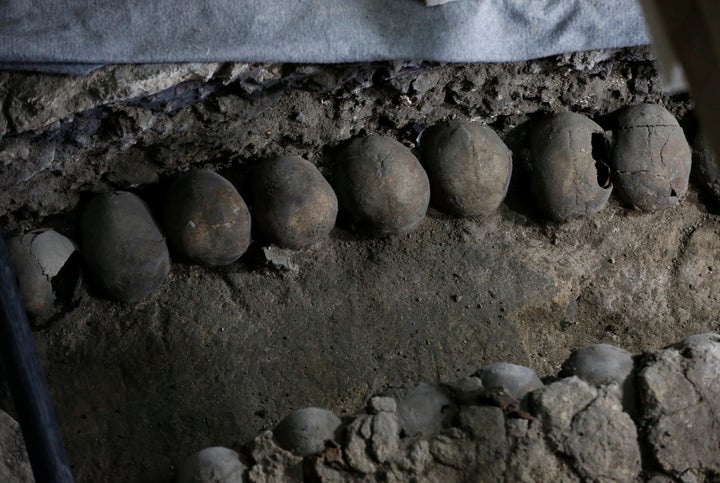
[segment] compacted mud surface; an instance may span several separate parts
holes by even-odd
[[[495,129],[514,152],[515,169],[508,197],[495,214],[473,219],[451,219],[432,208],[415,233],[376,240],[351,233],[341,215],[330,237],[316,246],[296,252],[266,246],[259,236],[239,262],[220,269],[175,263],[161,288],[138,304],[111,303],[84,286],[77,304],[35,332],[77,481],[170,481],[180,460],[203,447],[219,445],[237,449],[296,408],[323,406],[342,416],[354,414],[370,396],[391,385],[419,381],[451,381],[470,374],[489,362],[506,361],[529,366],[541,376],[553,375],[574,348],[603,341],[635,352],[662,347],[693,333],[719,332],[720,224],[715,203],[693,186],[680,206],[656,213],[631,212],[613,197],[605,209],[590,218],[559,224],[546,221],[537,211],[524,167],[527,123],[547,113],[567,110],[583,113],[610,130],[616,109],[641,102],[661,102],[677,117],[691,141],[696,131],[687,97],[663,95],[650,56],[644,49],[586,53],[515,64],[489,65],[382,64],[342,66],[234,65],[106,67],[81,80],[29,74],[0,74],[0,89],[5,91],[0,133],[0,221],[10,233],[49,225],[77,240],[77,218],[89,193],[118,188],[135,190],[157,211],[159,196],[169,176],[192,167],[215,167],[247,195],[247,172],[256,161],[289,152],[313,161],[330,180],[336,145],[358,133],[388,134],[414,149],[421,130],[439,120],[454,117],[483,121]],[[0,407],[13,413],[7,393]]]

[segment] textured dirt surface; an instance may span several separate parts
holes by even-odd
[[[156,293],[132,306],[82,295],[76,307],[36,333],[77,481],[169,481],[182,458],[208,445],[238,448],[295,408],[325,406],[340,415],[354,414],[364,401],[390,384],[424,380],[430,382],[454,380],[498,359],[528,365],[542,375],[555,374],[572,349],[589,343],[610,342],[634,352],[664,346],[692,333],[719,332],[717,285],[720,281],[720,219],[704,194],[691,187],[686,201],[668,211],[642,214],[625,209],[615,198],[596,216],[563,224],[547,223],[535,209],[523,168],[514,173],[508,198],[495,215],[456,221],[432,209],[415,233],[381,240],[364,239],[345,230],[343,218],[323,244],[294,253],[263,249],[261,239],[233,266],[211,269],[174,263],[169,277]],[[0,74],[0,89],[4,90],[0,145],[0,223],[10,232],[50,225],[77,240],[77,213],[88,193],[115,188],[134,189],[155,208],[167,176],[190,167],[214,167],[234,181],[245,196],[247,168],[262,159],[290,152],[310,159],[330,178],[333,149],[357,132],[389,135],[413,148],[421,129],[448,116],[480,120],[494,127],[514,152],[517,166],[523,166],[527,122],[549,112],[569,110],[586,114],[608,130],[613,112],[626,105],[661,101],[680,121],[689,137],[695,135],[689,100],[684,96],[669,98],[662,93],[649,54],[641,50],[589,53],[515,64],[485,65],[384,64],[353,66],[203,66],[169,91],[163,82],[139,92],[121,83],[142,84],[144,67],[155,73],[163,67],[111,66],[80,81],[35,75]],[[80,82],[83,102],[72,106]],[[142,93],[127,97],[106,94],[119,91]],[[0,407],[13,412],[6,394]],[[42,120],[33,121],[33,108],[42,113]]]

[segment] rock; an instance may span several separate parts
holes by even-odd
[[[343,447],[346,458],[351,468],[363,474],[372,475],[377,469],[376,463],[371,459],[369,449],[370,445],[369,440],[372,435],[372,416],[368,415],[360,415],[347,425],[346,436]]]
[[[160,179],[156,170],[152,168],[147,160],[147,153],[137,149],[132,149],[119,154],[112,163],[106,176],[107,180],[115,186],[121,189],[128,189],[146,185],[156,184]]]
[[[178,176],[166,190],[163,210],[164,216],[164,225],[171,248],[181,257],[192,262],[211,266],[226,265],[232,263],[245,253],[251,241],[250,227],[251,223],[250,213],[243,199],[232,184],[226,179],[211,170],[197,170]]]
[[[490,445],[498,448],[507,446],[505,430],[505,419],[501,409],[493,406],[463,406],[459,413],[459,426],[469,432],[477,442],[490,443]]]
[[[486,391],[496,388],[503,388],[513,397],[519,401],[528,393],[543,386],[542,382],[533,370],[526,367],[504,362],[498,362],[486,366],[475,373],[475,376],[480,378]]]
[[[385,397],[375,396],[370,399],[368,404],[370,412],[374,414],[381,412],[381,411],[393,413],[397,412],[397,404],[395,399],[391,397]]]
[[[276,444],[274,440],[274,436],[272,431],[265,431],[253,440],[252,458],[255,463],[247,474],[248,481],[255,483],[298,482],[303,481],[303,475],[302,458],[290,452],[283,449]]]
[[[478,400],[484,393],[484,387],[481,379],[476,376],[469,376],[447,385],[453,396],[458,403],[469,405],[476,404]]]
[[[301,157],[290,155],[286,155],[260,164],[253,174],[253,215],[256,226],[268,240],[284,248],[297,249],[318,243],[327,236],[334,226],[338,210],[337,198],[332,188],[315,166]]]
[[[295,411],[283,419],[273,430],[275,440],[280,447],[302,457],[322,452],[325,448],[325,441],[335,441],[337,431],[341,424],[341,420],[330,411],[320,408],[310,407]]]
[[[392,388],[385,391],[380,395],[392,397],[396,400],[401,429],[406,436],[424,435],[428,436],[438,433],[451,419],[455,411],[455,407],[446,394],[434,386],[425,383],[421,383],[417,385],[401,388]]]
[[[285,272],[298,273],[300,268],[299,265],[292,260],[292,251],[272,246],[262,247],[262,255],[266,266],[273,269]]]
[[[470,217],[489,214],[495,211],[503,201],[508,190],[512,169],[512,153],[492,129],[476,122],[451,120],[435,125],[423,133],[421,142],[422,154],[421,158],[430,180],[432,202],[443,211],[459,217]]]
[[[56,156],[58,149],[57,143],[53,140],[46,140],[38,142],[33,142],[25,137],[11,137],[0,138],[0,188],[9,189],[29,180],[38,173],[47,170],[57,168]]]
[[[242,483],[245,466],[240,462],[238,453],[227,448],[221,447],[210,447],[202,450],[187,458],[178,471],[177,483]]]
[[[601,127],[586,117],[578,114],[567,112],[553,115],[538,122],[531,131],[530,146],[532,164],[532,177],[531,181],[539,206],[546,216],[557,221],[565,221],[591,215],[605,207],[612,191],[605,149],[606,138]]]
[[[38,321],[47,319],[72,302],[76,295],[81,281],[80,261],[76,245],[69,239],[51,229],[39,229],[8,240],[8,248],[15,270],[21,295],[28,315]]]
[[[125,302],[135,302],[147,296],[160,286],[170,271],[169,251],[164,238],[145,203],[137,196],[128,192],[110,192],[94,196],[82,213],[81,224],[83,260],[88,276],[106,296]]]
[[[574,351],[568,359],[564,362],[560,373],[561,377],[576,376],[588,383],[597,387],[613,383],[617,384],[621,391],[621,399],[625,408],[632,412],[635,405],[634,362],[631,354],[623,349],[607,344],[593,344]]]
[[[628,414],[624,412],[622,406],[615,396],[608,393],[602,395],[575,417],[570,432],[566,436],[563,446],[567,455],[574,459],[576,469],[587,480],[592,479],[602,481],[634,481],[639,477],[641,470],[641,457],[636,427]]]
[[[370,444],[371,453],[375,460],[380,463],[384,463],[392,458],[398,449],[400,434],[400,424],[397,414],[382,411],[373,416],[372,421],[372,435],[370,439],[371,445]]]
[[[522,436],[514,438],[512,442],[511,454],[507,457],[506,477],[505,481],[529,483],[542,482],[552,482],[573,483],[579,481],[577,474],[564,459],[558,457],[550,446],[541,429],[540,424],[530,424],[526,429]],[[512,421],[524,421],[522,420],[508,420]]]
[[[681,479],[692,474],[709,475],[720,473],[720,376],[720,342],[716,342],[714,336],[690,336],[677,346],[659,351],[644,358],[638,378],[641,406],[640,416],[647,428],[647,440],[650,452],[663,471],[671,476]]]
[[[550,440],[555,451],[569,460],[570,464],[583,480],[610,481],[634,481],[641,473],[640,452],[636,427],[628,414],[624,412],[618,397],[610,387],[596,389],[574,376],[553,383],[535,392],[532,397],[535,413],[542,425],[546,437]]]
[[[560,434],[569,428],[572,422],[572,418],[597,397],[597,389],[578,378],[573,376],[549,385],[533,393],[532,398],[533,407],[538,407],[542,417],[542,423],[546,433],[555,434]]]
[[[35,481],[33,475],[26,451],[21,431],[19,424],[6,413],[0,410],[0,481],[18,483],[31,483]]]
[[[174,64],[126,64],[106,66],[96,70],[85,76],[63,76],[47,74],[37,74],[24,76],[14,82],[11,94],[5,101],[5,114],[12,128],[11,133],[19,133],[31,130],[38,130],[81,111],[104,105],[153,94],[183,82],[194,80],[208,80],[217,72],[221,64],[178,63]]]
[[[506,435],[505,420],[501,408],[487,406],[465,406],[460,409],[459,420],[459,425],[471,434],[476,445],[475,466],[474,470],[476,481],[504,481],[504,475],[506,468],[506,460],[509,450],[509,443]]]
[[[708,344],[711,345],[720,343],[720,334],[714,333],[704,333],[700,334],[696,334],[688,336],[678,343],[673,346],[676,348],[681,349],[686,349],[700,346]]]
[[[409,149],[391,138],[379,136],[372,136],[365,138],[355,138],[345,145],[338,158],[335,173],[336,189],[341,208],[346,212],[354,229],[376,236],[396,235],[411,232],[417,227],[424,217],[429,203],[430,191],[428,177],[418,161]]]
[[[652,211],[668,208],[677,204],[687,192],[692,161],[691,151],[682,129],[673,115],[660,105],[652,104],[642,104],[624,109],[619,113],[612,155],[613,178],[618,195],[629,206],[640,211]]]
[[[720,201],[720,160],[713,150],[707,142],[705,136],[701,133],[695,138],[693,149],[693,161],[694,165],[697,169],[695,177],[706,190],[715,197],[716,201]]]
[[[425,469],[430,463],[432,459],[429,442],[423,439],[411,440],[408,445],[400,448],[401,449],[391,463],[392,473],[396,481],[409,480],[408,475],[419,476],[425,474]]]
[[[436,462],[444,466],[452,468],[462,473],[470,473],[474,472],[477,466],[477,446],[473,440],[465,436],[467,435],[457,428],[452,428],[440,434],[433,437],[430,442],[430,452]],[[445,478],[445,481],[464,481],[459,475],[452,478]],[[429,480],[433,481],[432,476]]]

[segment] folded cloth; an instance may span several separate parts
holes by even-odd
[[[635,0],[469,0],[455,1],[437,8],[428,8],[417,0],[153,0],[0,0],[0,63],[23,64],[26,68],[35,63],[85,64],[163,62],[221,62],[225,61],[324,63],[406,59],[452,62],[515,61],[580,50],[623,47],[648,43],[641,11]]]

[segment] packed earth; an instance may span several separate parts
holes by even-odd
[[[664,94],[647,48],[579,53],[513,64],[445,65],[417,62],[340,65],[195,64],[105,66],[84,77],[0,72],[0,222],[9,240],[76,481],[193,481],[192,472],[227,471],[226,481],[320,480],[541,481],[715,481],[720,473],[718,433],[720,356],[717,285],[720,281],[717,161],[702,143],[688,96]],[[14,423],[4,414],[6,467],[22,481],[27,472]],[[0,410],[15,413],[3,385]]]

